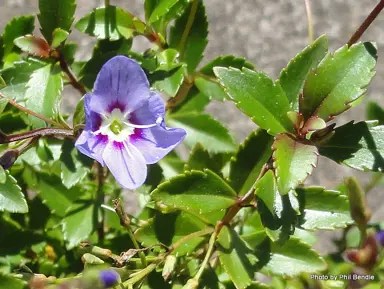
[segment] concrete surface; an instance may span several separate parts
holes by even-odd
[[[258,69],[266,72],[274,78],[278,77],[279,72],[295,54],[299,52],[308,43],[306,14],[304,0],[276,0],[272,1],[258,0],[205,0],[210,27],[209,42],[205,55],[205,62],[219,55],[232,54],[245,57],[254,64]],[[372,0],[317,0],[312,2],[315,35],[328,34],[331,50],[335,50],[346,43],[349,38],[378,1]],[[384,99],[382,93],[384,89],[384,62],[381,57],[384,53],[384,15],[380,15],[364,36],[363,41],[373,40],[377,42],[379,49],[379,57],[376,76],[370,87],[367,99],[375,100],[384,106]],[[218,119],[226,123],[236,137],[238,141],[242,141],[256,126],[250,121],[229,102],[223,104],[215,103],[209,104],[208,111]],[[333,188],[342,181],[343,177],[352,173],[357,174],[363,183],[367,182],[369,176],[335,164],[330,160],[321,159],[318,168],[308,182],[312,184],[323,184],[329,188]],[[0,31],[4,28],[5,24],[14,16],[30,13],[37,13],[38,0],[0,0]],[[374,212],[373,221],[383,220],[384,198],[380,188],[369,194],[369,204]],[[90,53],[93,40],[87,36],[75,31],[71,37],[80,43],[81,48],[77,56],[80,59],[87,59]],[[111,4],[120,6],[133,13],[143,18],[143,0],[111,0]],[[78,0],[76,15],[77,19],[92,9],[103,4],[103,0]],[[336,120],[341,124],[353,119],[358,120],[364,119],[364,106],[361,105]],[[66,106],[72,107],[78,97],[76,92],[67,90]],[[134,44],[136,48],[141,49],[147,46],[146,41],[140,40]],[[325,251],[330,246],[325,243],[319,247]]]

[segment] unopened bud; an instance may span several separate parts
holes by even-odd
[[[371,217],[371,212],[367,205],[364,192],[357,180],[354,178],[347,178],[345,182],[347,189],[349,201],[351,216],[354,221],[355,221],[359,228],[364,228],[370,219]]]
[[[189,279],[186,284],[181,288],[184,289],[195,289],[197,288],[199,284],[198,280],[194,279]]]
[[[19,151],[14,149],[7,149],[0,157],[0,164],[4,169],[8,169],[13,166],[19,155]]]
[[[379,244],[384,247],[384,231],[380,231],[376,233],[376,239]]]
[[[359,266],[363,268],[370,269],[376,264],[376,262],[378,254],[378,246],[376,241],[375,236],[371,235],[366,240],[362,248],[358,250],[351,250],[347,252],[347,258],[354,263]]]
[[[164,280],[168,280],[171,275],[173,274],[177,260],[177,258],[173,255],[168,255],[165,261],[165,264],[163,268],[162,275],[164,279]]]
[[[119,281],[120,277],[118,273],[112,270],[102,270],[104,271],[100,271],[99,276],[104,286],[104,288],[108,288],[113,286],[117,284]]]

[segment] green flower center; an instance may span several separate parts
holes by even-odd
[[[123,127],[122,127],[121,123],[116,120],[114,120],[110,126],[110,130],[116,135],[119,135],[122,130]]]

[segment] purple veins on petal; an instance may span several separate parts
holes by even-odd
[[[165,103],[160,95],[149,90],[149,83],[143,70],[135,61],[124,56],[116,56],[107,62],[98,74],[93,93],[84,96],[84,107],[86,119],[86,127],[76,142],[76,146],[80,152],[96,160],[102,165],[107,166],[119,184],[124,188],[133,189],[140,187],[145,181],[147,174],[147,165],[156,163],[177,146],[187,134],[183,129],[166,127],[164,119],[165,111]]]

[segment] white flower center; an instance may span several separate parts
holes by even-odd
[[[155,124],[143,125],[138,125],[130,123],[127,119],[130,112],[123,113],[120,109],[114,108],[111,113],[100,114],[103,117],[101,125],[99,129],[92,134],[96,135],[100,134],[107,135],[109,140],[113,141],[120,142],[127,140],[130,135],[134,134],[134,128],[150,128],[155,126],[160,125],[163,119],[162,117],[158,117]]]

